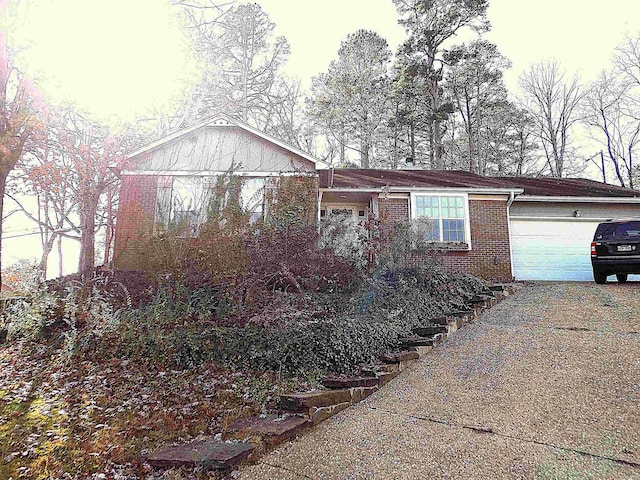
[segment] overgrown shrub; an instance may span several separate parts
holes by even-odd
[[[4,299],[4,308],[2,316],[2,322],[6,331],[6,340],[11,341],[19,340],[30,341],[41,340],[44,336],[46,328],[55,322],[57,309],[59,305],[58,298],[47,289],[41,272],[34,264],[22,272],[20,287],[20,296]]]
[[[79,284],[71,277],[39,290],[55,296],[50,307],[56,311],[35,312],[44,326],[55,317],[64,324],[65,355],[99,359],[128,358],[144,364],[174,369],[193,368],[211,360],[229,368],[274,371],[286,376],[306,375],[310,372],[350,372],[398,344],[398,340],[427,319],[464,308],[471,297],[487,289],[486,283],[467,275],[453,274],[442,269],[430,244],[425,241],[431,224],[421,223],[390,225],[382,219],[369,218],[358,230],[343,218],[330,218],[319,227],[313,223],[315,203],[302,201],[308,178],[286,180],[287,189],[280,189],[268,200],[269,215],[264,223],[251,225],[237,201],[228,201],[224,207],[215,206],[197,238],[180,237],[178,229],[152,239],[147,253],[153,276],[116,273],[97,273],[90,283]]]
[[[155,300],[142,308],[124,313],[118,329],[111,332],[104,351],[96,351],[102,358],[112,356],[129,358],[177,369],[191,368],[210,360],[230,368],[277,371],[289,377],[315,371],[330,372],[350,372],[398,344],[398,338],[410,333],[413,327],[423,324],[426,319],[463,308],[472,296],[486,289],[486,284],[470,276],[452,274],[426,262],[410,268],[387,270],[375,276],[358,291],[311,294],[304,292],[272,292],[278,297],[288,299],[290,308],[273,314],[289,315],[277,320],[236,325],[232,323],[203,322],[193,315],[193,303],[186,298],[178,302],[165,291],[160,291]]]

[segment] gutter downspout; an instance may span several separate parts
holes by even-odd
[[[509,199],[507,203],[507,219],[508,235],[509,243],[510,263],[511,277],[512,281],[515,280],[514,272],[513,255],[512,243],[511,226],[510,208],[513,203],[515,199],[515,194],[512,190],[509,195]]]
[[[318,194],[317,211],[317,216],[318,228],[320,227],[321,215],[321,204],[323,195],[323,191],[321,189]]]

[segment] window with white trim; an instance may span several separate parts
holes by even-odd
[[[263,209],[265,189],[265,177],[256,177],[254,178],[246,178],[242,180],[240,195],[243,211],[250,213],[250,224],[254,224],[263,218]]]
[[[467,198],[463,195],[429,195],[417,194],[413,196],[414,219],[425,219],[430,221],[430,228],[426,230],[427,241],[444,242],[469,243],[467,236],[468,227],[467,204]]]
[[[201,224],[205,222],[207,217],[207,211],[210,195],[209,183],[210,179],[206,177],[176,177],[173,181],[171,196],[170,215],[170,220],[171,224],[177,226],[183,230],[185,236],[194,237],[198,235]]]
[[[156,214],[156,223],[162,230],[171,227],[179,227],[182,236],[193,237],[198,236],[200,227],[207,219],[210,208],[218,208],[222,209],[229,200],[229,195],[237,195],[241,208],[250,215],[250,223],[253,224],[263,218],[265,183],[265,177],[259,177],[237,178],[238,182],[231,182],[227,179],[221,186],[219,177],[213,176],[178,176],[174,177],[163,177],[162,182],[158,183]],[[217,206],[212,205],[213,196],[215,192],[222,195]]]

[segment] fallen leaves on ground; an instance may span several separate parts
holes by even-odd
[[[151,472],[138,462],[141,455],[165,444],[218,434],[233,420],[260,412],[278,394],[292,388],[292,384],[279,381],[273,374],[229,371],[210,364],[192,370],[176,371],[151,368],[129,361],[111,360],[103,362],[80,361],[69,365],[52,346],[27,344],[0,347],[0,478],[46,479],[51,478],[150,478]]]

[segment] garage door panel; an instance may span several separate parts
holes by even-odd
[[[518,280],[565,280],[588,281],[593,280],[590,259],[590,244],[598,223],[575,220],[545,221],[511,219],[511,230],[514,277]]]

